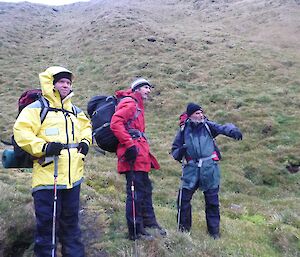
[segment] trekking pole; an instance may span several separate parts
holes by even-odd
[[[133,163],[132,162],[130,163],[130,167],[132,174],[131,188],[132,198],[132,209],[133,215],[134,233],[134,249],[135,257],[138,257],[137,244],[137,239],[136,241],[137,233],[136,222],[135,205],[135,193],[134,180],[134,176]]]
[[[53,211],[53,218],[52,235],[52,257],[55,257],[56,239],[56,216],[57,198],[57,186],[58,168],[58,156],[54,156],[54,194]]]
[[[177,225],[177,231],[180,231],[180,226],[181,210],[182,194],[183,186],[183,181],[182,183],[183,175],[184,163],[184,159],[182,159],[182,172],[180,182],[179,194],[178,205],[178,210]]]

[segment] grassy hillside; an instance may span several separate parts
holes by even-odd
[[[88,99],[96,94],[112,94],[115,90],[127,87],[136,76],[144,76],[156,85],[151,99],[146,106],[147,130],[153,152],[159,159],[161,170],[152,173],[154,204],[158,220],[168,231],[168,237],[150,242],[138,242],[140,256],[287,256],[300,256],[300,196],[299,192],[300,138],[300,26],[300,2],[296,0],[222,0],[218,1],[204,0],[121,0],[117,1],[95,0],[90,2],[57,7],[50,7],[27,3],[16,4],[0,3],[0,99],[1,107],[0,116],[1,140],[9,140],[17,112],[17,98],[26,89],[39,86],[38,73],[52,65],[62,65],[73,71],[76,78],[74,103],[85,110]],[[218,142],[223,154],[221,163],[222,181],[220,197],[221,205],[221,239],[216,242],[207,236],[202,192],[195,194],[193,201],[193,224],[191,235],[176,232],[176,199],[181,172],[180,167],[169,155],[170,146],[177,129],[178,117],[190,101],[201,103],[209,118],[220,123],[233,122],[242,129],[245,140],[237,142],[225,137],[219,137]],[[116,157],[112,154],[102,155],[93,148],[87,158],[85,180],[82,192],[81,222],[87,256],[133,256],[133,244],[126,239],[125,208],[125,178],[116,173]],[[7,170],[0,168],[0,256],[32,256],[32,246],[34,223],[30,185],[31,173],[27,170]],[[1,151],[6,147],[0,144]]]

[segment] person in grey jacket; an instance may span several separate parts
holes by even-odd
[[[191,200],[194,193],[198,188],[203,191],[205,199],[205,208],[207,228],[209,235],[215,239],[220,238],[220,233],[219,229],[220,223],[219,198],[220,172],[218,161],[220,158],[220,154],[216,146],[214,139],[217,135],[221,134],[232,138],[236,140],[242,140],[242,134],[238,128],[232,124],[221,125],[206,119],[203,113],[203,109],[198,105],[194,103],[188,103],[186,113],[188,118],[178,132],[172,146],[172,154],[174,159],[180,162],[187,162],[183,165],[182,178],[182,185],[178,195],[177,205],[178,207],[178,226],[181,231],[190,231],[192,223],[192,211]]]

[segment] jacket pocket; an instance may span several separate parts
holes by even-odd
[[[218,166],[216,162],[212,160],[210,160],[205,162],[200,171],[200,188],[204,191],[205,191],[209,189],[217,188],[219,186],[220,180],[220,174]]]
[[[183,169],[183,176],[182,180],[183,184],[183,188],[190,189],[194,188],[198,179],[197,176],[197,172],[198,168],[196,165],[190,164],[186,164]]]
[[[83,177],[83,173],[84,163],[85,155],[82,154],[82,153],[78,153],[74,155],[74,161],[75,163],[73,171],[72,182],[75,182]]]

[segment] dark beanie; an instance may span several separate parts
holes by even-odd
[[[198,105],[194,103],[190,103],[187,105],[187,109],[186,112],[189,118],[194,112],[195,112],[199,110],[202,110],[201,106]]]
[[[72,83],[72,74],[68,72],[60,72],[54,75],[53,76],[54,80],[53,81],[53,85],[61,79],[64,78],[69,79]]]

